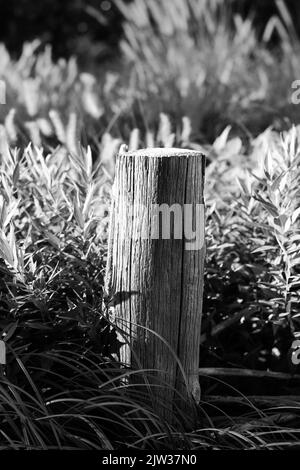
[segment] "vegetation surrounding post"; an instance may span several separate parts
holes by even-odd
[[[189,150],[156,148],[129,152],[121,152],[118,157],[114,185],[106,279],[106,288],[110,297],[115,299],[114,313],[116,324],[122,331],[128,343],[121,347],[121,361],[131,366],[153,370],[148,375],[149,383],[167,383],[168,391],[157,390],[155,403],[166,416],[171,414],[176,403],[181,409],[192,396],[197,402],[200,398],[200,387],[198,378],[204,259],[204,214],[203,193],[205,160],[201,153]],[[180,366],[175,355],[180,359]]]

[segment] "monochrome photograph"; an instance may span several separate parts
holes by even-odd
[[[95,451],[94,464],[129,467],[199,466],[208,450],[227,456],[233,451],[300,451],[300,2],[295,0],[7,0],[0,0],[0,451],[47,451],[56,461],[76,450]],[[78,452],[77,463],[88,464]]]

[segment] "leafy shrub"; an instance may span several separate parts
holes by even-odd
[[[29,146],[21,153],[3,144],[0,172],[1,180],[1,214],[0,251],[1,255],[0,318],[1,337],[8,347],[7,369],[0,381],[1,408],[0,415],[1,448],[70,448],[108,449],[130,445],[137,448],[242,448],[282,448],[274,430],[280,430],[291,445],[297,440],[297,429],[277,423],[275,418],[263,414],[253,415],[253,437],[245,443],[247,432],[241,421],[234,439],[227,420],[207,423],[200,407],[199,430],[187,433],[179,423],[166,423],[152,412],[150,391],[141,384],[135,392],[123,382],[126,373],[116,361],[120,344],[103,305],[103,273],[105,262],[108,206],[111,180],[102,170],[101,157],[93,163],[90,150],[77,149],[77,153],[69,154],[63,146],[47,156],[39,147]],[[281,140],[277,133],[266,132],[253,143],[253,152],[247,154],[240,138],[231,138],[228,127],[211,146],[205,147],[210,163],[207,170],[207,255],[202,356],[202,365],[221,364],[286,369],[286,351],[297,332],[298,324],[297,264],[298,254],[298,128],[293,128]],[[167,117],[162,114],[157,134],[148,134],[148,144],[172,145],[176,141],[201,149],[200,145],[190,142],[190,127],[186,119],[180,132],[174,132]],[[131,136],[130,146],[135,149],[142,143],[136,129]],[[261,427],[267,427],[263,439],[257,441],[254,431],[260,432]],[[257,177],[246,176],[250,169]],[[262,160],[263,149],[269,157]]]
[[[288,370],[291,366],[289,352],[292,342],[299,334],[299,296],[298,292],[299,280],[299,173],[298,167],[299,151],[299,128],[295,127],[281,136],[270,131],[265,132],[257,139],[253,151],[239,168],[239,180],[235,174],[236,169],[230,158],[226,159],[224,149],[208,169],[208,181],[218,182],[221,174],[223,185],[218,187],[214,184],[208,187],[207,269],[206,275],[205,309],[207,334],[206,339],[212,352],[209,361],[214,364],[246,366],[256,368],[271,368],[275,370]]]

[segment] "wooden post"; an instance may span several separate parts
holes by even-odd
[[[121,361],[131,366],[153,370],[148,376],[150,383],[160,383],[164,381],[168,386],[166,390],[156,389],[156,410],[169,418],[174,411],[174,405],[185,408],[191,397],[198,402],[200,398],[200,388],[198,376],[203,283],[204,253],[204,206],[203,195],[205,160],[201,153],[192,150],[154,148],[118,154],[113,195],[106,279],[106,289],[110,297],[115,297],[114,313],[116,324],[124,333],[128,343],[121,347]],[[174,353],[179,358],[182,368],[175,358]],[[185,382],[182,369],[187,377]]]

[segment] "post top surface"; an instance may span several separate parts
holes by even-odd
[[[155,148],[148,148],[142,149],[135,151],[131,151],[127,152],[121,151],[120,155],[126,156],[143,157],[141,156],[152,157],[164,157],[185,156],[185,157],[192,156],[205,157],[202,152],[196,150],[177,148],[163,148],[157,147]]]

